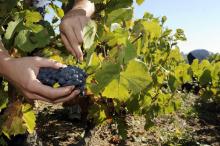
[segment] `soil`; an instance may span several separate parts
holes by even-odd
[[[81,146],[85,145],[92,146],[112,146],[116,145],[123,146],[121,145],[132,146],[147,146],[162,145],[166,146],[173,145],[198,146],[202,145],[211,146],[220,146],[220,108],[217,104],[211,103],[202,103],[198,97],[190,95],[184,103],[183,107],[176,113],[159,117],[154,119],[155,126],[149,130],[145,130],[145,118],[142,116],[137,116],[128,114],[124,118],[126,125],[126,137],[123,141],[122,136],[118,135],[117,125],[112,122],[106,122],[97,126],[93,126],[89,121],[83,120],[73,120],[69,119],[62,105],[53,105],[42,102],[37,102],[35,110],[37,114],[37,127],[35,133],[31,135],[27,135],[25,138],[25,146]]]

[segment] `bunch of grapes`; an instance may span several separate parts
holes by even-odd
[[[83,95],[84,93],[85,86],[87,75],[83,70],[75,66],[69,66],[67,67],[58,69],[50,68],[40,68],[39,73],[37,77],[37,79],[41,81],[44,84],[52,87],[56,84],[54,83],[58,83],[61,87],[70,86],[74,85],[76,88],[80,90]]]

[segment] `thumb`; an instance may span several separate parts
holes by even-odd
[[[56,60],[49,59],[41,58],[38,62],[39,67],[49,67],[57,69],[64,67],[66,67],[66,65],[60,63],[55,61]]]

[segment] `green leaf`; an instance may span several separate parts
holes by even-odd
[[[24,52],[32,52],[34,49],[39,48],[45,47],[50,41],[50,37],[47,30],[45,29],[43,29],[43,30],[37,33],[30,32],[29,30],[24,30],[20,31],[18,35],[16,36],[15,40],[15,44],[18,48]]]
[[[203,85],[207,85],[212,82],[212,80],[211,71],[207,69],[206,70],[205,69],[199,79],[200,84],[203,86]]]
[[[32,24],[40,21],[41,19],[42,21],[42,17],[40,13],[39,12],[26,10],[25,14],[26,26],[28,26]]]
[[[107,97],[116,98],[120,100],[121,101],[125,101],[129,98],[131,94],[136,94],[141,92],[146,86],[150,84],[152,80],[150,76],[147,71],[146,66],[141,62],[135,60],[131,60],[128,64],[128,65],[125,71],[124,71],[119,74],[115,75],[114,79],[105,87],[105,89],[102,94]]]
[[[129,91],[127,88],[128,88],[127,85],[123,85],[121,81],[119,79],[115,79],[111,81],[105,89],[102,94],[102,95],[110,98],[114,98],[118,99],[122,101],[126,101],[128,99],[126,98],[130,96]]]
[[[192,80],[191,75],[190,69],[190,65],[186,64],[182,64],[178,66],[177,66],[174,71],[174,75],[175,77],[178,81],[178,82],[182,83],[186,83],[191,81]]]
[[[165,16],[163,16],[161,21],[163,25],[167,20],[167,17]]]
[[[107,32],[105,36],[104,36],[102,41],[107,41],[109,46],[122,45],[126,45],[128,41],[128,35],[129,37],[128,31],[122,28],[119,28],[117,29],[112,32]]]
[[[174,75],[169,75],[168,82],[168,84],[172,92],[173,92],[177,89],[180,84],[177,79],[176,79]]]
[[[143,110],[146,110],[151,106],[152,102],[152,97],[147,94],[141,99],[143,100],[140,100],[140,105]]]
[[[135,58],[137,55],[136,51],[133,44],[132,44],[128,42],[127,41],[127,46],[122,48],[123,49],[119,49],[119,59],[121,63],[126,64],[131,60]]]
[[[92,85],[92,87],[91,88],[93,92],[97,94],[102,91],[105,87],[106,86],[120,73],[120,66],[119,64],[105,63],[104,65],[103,63],[101,69],[98,70],[95,75],[95,79],[97,82],[97,84]]]
[[[118,129],[118,133],[122,138],[123,139],[125,140],[127,138],[128,130],[128,126],[125,120],[121,118],[115,118],[115,120],[113,120],[117,123],[118,127],[117,125]]]
[[[5,117],[2,119],[5,119],[2,125],[2,131],[6,137],[7,136],[9,139],[11,135],[15,135],[13,136],[20,134],[24,134],[26,131],[26,127],[25,127],[23,122],[21,110],[22,110],[22,103],[18,101],[11,103],[8,107],[4,113],[3,117]]]
[[[107,116],[106,118],[105,108],[106,109],[104,106],[96,104],[93,104],[89,109],[89,111],[88,118],[92,117],[93,118],[95,117],[94,121],[96,124],[100,124],[101,123],[105,120],[106,120]]]
[[[140,32],[143,36],[143,43],[147,45],[143,45],[146,46],[147,46],[148,41],[150,40],[154,41],[154,39],[156,39],[160,37],[161,37],[162,33],[162,28],[159,22],[160,21],[154,20],[147,21],[143,20],[140,20],[136,21],[134,26],[133,28],[133,32],[138,35],[140,35]]]
[[[136,2],[139,6],[140,5],[145,1],[143,0],[136,0]]]
[[[4,0],[6,1],[2,1],[0,4],[0,17],[6,17],[6,15],[10,13],[12,9],[16,6],[18,0]]]
[[[96,3],[94,4],[101,3],[107,3],[105,1],[107,0],[102,1],[104,0],[91,0],[89,1]]]
[[[0,137],[0,145],[3,146],[8,146],[7,142],[6,141],[3,137]]]
[[[0,112],[7,107],[8,102],[8,98],[9,98],[6,92],[2,89],[0,89]]]
[[[214,87],[218,87],[220,84],[220,62],[216,62],[218,63],[214,64],[212,72],[212,79],[213,85]]]
[[[49,6],[51,7],[59,18],[62,18],[64,16],[64,12],[63,9],[59,8],[58,6],[54,4],[50,4]]]
[[[12,39],[12,38],[17,30],[21,25],[22,19],[17,19],[17,20],[9,22],[8,25],[7,30],[6,28],[6,32],[4,36],[4,37],[7,41],[11,39]]]
[[[21,30],[17,36],[16,35],[15,41],[15,45],[20,49],[25,52],[30,52],[34,50],[35,49],[35,45],[31,43],[30,38],[29,40],[30,35],[30,31],[26,30],[22,30],[22,32]]]
[[[112,12],[110,11],[116,10],[122,8],[127,8],[132,6],[133,2],[133,0],[122,0],[124,1],[120,0],[110,0],[107,5],[107,8],[104,10],[108,13]]]
[[[187,40],[183,30],[181,29],[177,29],[175,34],[174,35],[176,39],[176,40],[185,41]]]
[[[95,53],[92,53],[91,57],[90,55],[90,60],[88,61],[88,65],[87,74],[89,72],[93,72],[99,67],[101,67],[101,61],[98,55],[94,52]]]
[[[89,21],[87,25],[84,27],[83,32],[83,39],[84,43],[83,45],[85,49],[88,49],[93,45],[95,37],[97,30],[97,26],[95,22],[96,21]]]
[[[12,120],[10,125],[8,126],[3,126],[2,131],[9,139],[10,137],[10,135],[14,135],[15,136],[19,134],[24,134],[26,130],[26,129],[23,124],[23,120],[19,117],[13,117],[13,120]]]
[[[135,60],[131,60],[128,65],[125,71],[121,73],[121,79],[124,84],[128,84],[125,86],[128,86],[129,90],[134,94],[136,94],[140,92],[142,90],[148,85],[151,83],[152,79],[150,75],[147,70],[147,66],[142,62]]]
[[[108,14],[107,23],[107,25],[109,25],[113,23],[119,23],[123,21],[130,20],[131,20],[133,16],[133,9],[131,8],[123,8],[115,10]]]
[[[32,107],[30,104],[24,104],[22,107],[23,119],[27,128],[27,129],[29,133],[33,133],[34,129],[36,125],[35,120],[36,122],[36,118]]]
[[[45,28],[41,25],[37,24],[30,24],[28,28],[32,30],[32,32],[37,33],[43,30]]]
[[[145,33],[148,34],[149,34],[151,39],[158,38],[161,36],[162,30],[162,29],[160,25],[157,21],[147,22],[146,21],[142,23],[144,28]]]

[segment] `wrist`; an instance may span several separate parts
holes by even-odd
[[[78,9],[74,8],[70,10],[65,16],[87,16],[86,13],[87,12],[83,9]]]
[[[70,11],[76,12],[77,13],[81,15],[83,13],[84,16],[91,17],[95,11],[95,7],[94,3],[92,3],[89,1],[83,1],[78,3],[74,6],[73,7]],[[78,13],[77,11],[82,11]]]

